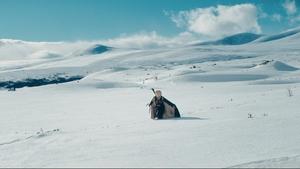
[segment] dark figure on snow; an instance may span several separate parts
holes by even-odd
[[[162,96],[162,92],[160,90],[156,90],[155,93],[155,95],[151,101],[149,105],[150,107],[151,118],[153,119],[157,119],[174,118],[180,118],[180,114],[175,104],[174,104]]]

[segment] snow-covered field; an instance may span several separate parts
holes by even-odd
[[[300,111],[300,30],[295,28],[296,33],[285,33],[272,36],[262,37],[243,45],[189,45],[175,48],[137,49],[124,49],[102,46],[93,42],[28,42],[12,40],[0,40],[0,47],[0,107],[0,167],[300,167]],[[162,90],[164,96],[176,104],[182,116],[182,119],[151,120],[146,105],[153,96],[151,87]],[[25,79],[45,79],[50,81],[58,77],[63,78],[78,76],[83,78],[67,83],[61,83],[32,87],[17,88],[16,91],[7,91],[19,81],[26,86],[29,82]]]

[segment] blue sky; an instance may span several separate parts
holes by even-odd
[[[239,0],[218,0],[214,1],[210,0],[0,0],[0,38],[29,40],[34,41],[90,40],[116,38],[123,34],[131,35],[140,32],[150,32],[154,31],[161,36],[169,37],[176,36],[183,32],[190,32],[199,36],[207,35],[197,28],[193,29],[193,25],[177,26],[172,18],[177,18],[183,17],[178,15],[180,11],[185,11],[185,22],[189,21],[186,15],[191,16],[190,11],[199,8],[208,8],[212,6],[222,5],[231,6],[242,4],[253,4],[256,8],[258,16],[256,20],[260,29],[259,33],[270,34],[278,32],[292,27],[296,27],[300,21],[299,9],[300,1],[272,0],[255,0],[251,1]],[[293,1],[297,10],[289,13],[283,4],[288,3],[293,4]],[[200,21],[194,24],[206,25]]]

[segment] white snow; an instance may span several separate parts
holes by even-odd
[[[300,136],[298,131],[300,126],[299,102],[300,96],[300,37],[297,33],[280,40],[232,46],[189,46],[173,48],[162,48],[143,50],[122,49],[114,48],[99,54],[81,54],[98,43],[76,42],[28,42],[12,40],[0,40],[0,82],[24,80],[28,78],[45,78],[58,74],[68,76],[79,75],[85,77],[79,81],[35,87],[17,88],[15,92],[0,89],[0,167],[168,167],[300,167]],[[151,87],[162,90],[164,96],[176,104],[182,114],[182,119],[151,120],[146,105],[153,96]],[[248,118],[250,113],[252,118]]]

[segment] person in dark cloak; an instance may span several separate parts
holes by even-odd
[[[155,93],[155,95],[149,104],[151,112],[151,118],[156,119],[170,118],[174,117],[176,118],[180,118],[180,114],[175,104],[174,104],[162,96],[162,92],[160,90],[156,90]]]

